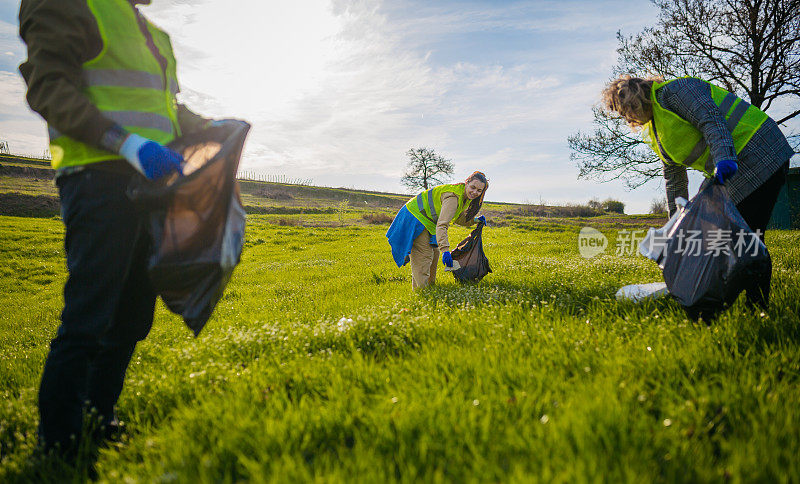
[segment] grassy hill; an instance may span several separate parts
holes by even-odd
[[[308,225],[356,223],[388,223],[399,208],[409,199],[410,195],[354,189],[311,186],[248,180],[239,180],[242,201],[246,211],[251,214],[266,214],[278,217],[287,225]],[[54,171],[50,169],[48,160],[10,156],[0,154],[0,215],[46,217],[58,216],[59,206],[56,187],[53,182]],[[629,218],[618,214],[606,214],[583,205],[553,206],[486,201],[482,210],[498,224],[510,223],[516,217],[567,217],[580,219],[600,217],[631,223],[643,220],[650,220],[652,225],[659,225],[665,218],[661,215]]]

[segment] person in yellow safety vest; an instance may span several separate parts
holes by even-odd
[[[97,440],[110,437],[122,427],[113,409],[122,389],[125,373],[137,342],[146,337],[152,324],[156,297],[146,273],[149,242],[144,214],[138,213],[125,193],[130,182],[141,176],[153,179],[181,170],[182,156],[164,146],[184,133],[199,130],[215,122],[196,115],[177,102],[176,64],[169,36],[146,19],[136,7],[150,0],[22,0],[19,13],[20,35],[28,48],[28,59],[19,67],[28,87],[27,103],[47,121],[65,231],[65,246],[68,271],[61,322],[46,359],[39,391],[39,442],[44,451],[56,450],[64,456],[73,458],[84,436]],[[84,423],[93,429],[90,435],[82,436]]]
[[[645,79],[624,75],[609,83],[603,92],[603,102],[606,110],[619,115],[634,129],[641,129],[646,143],[652,148],[662,161],[670,216],[676,211],[675,197],[689,198],[687,168],[695,169],[703,173],[706,179],[701,189],[713,182],[725,184],[734,203],[746,222],[762,239],[779,193],[785,181],[794,151],[777,125],[766,113],[730,92],[708,82],[692,77],[687,77],[664,81],[659,78]],[[769,277],[758,290],[747,292],[748,305],[767,306],[769,295]]]
[[[393,258],[398,267],[411,263],[412,277],[412,288],[416,290],[435,283],[439,253],[442,252],[442,263],[449,268],[453,266],[448,237],[448,227],[451,221],[464,226],[474,225],[478,221],[487,222],[484,216],[476,217],[482,205],[485,193],[488,188],[488,180],[482,172],[476,171],[462,183],[439,185],[424,191],[411,199],[399,210],[386,234],[392,251]]]

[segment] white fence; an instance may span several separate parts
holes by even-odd
[[[252,171],[239,171],[236,177],[240,180],[265,182],[297,185],[314,186],[312,178],[305,179],[297,177],[293,177],[282,175],[265,174]]]

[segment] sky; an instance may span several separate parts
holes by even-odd
[[[244,119],[252,125],[239,170],[313,180],[313,184],[405,193],[400,181],[410,148],[426,146],[454,162],[456,182],[475,170],[485,171],[491,182],[486,200],[526,203],[584,203],[592,198],[614,198],[626,202],[626,213],[646,213],[653,199],[664,195],[660,178],[632,191],[619,181],[605,183],[577,178],[578,168],[569,160],[568,135],[591,129],[591,107],[595,105],[616,61],[616,31],[631,35],[656,22],[657,10],[647,2],[623,0],[602,1],[380,0],[157,0],[141,9],[148,18],[171,35],[178,64],[181,102],[206,117]],[[39,155],[47,148],[46,125],[24,102],[25,87],[16,69],[27,53],[17,34],[19,0],[0,0],[0,140],[7,140],[13,152]],[[692,177],[693,191],[700,177]]]

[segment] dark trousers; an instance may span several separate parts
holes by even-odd
[[[738,210],[753,232],[760,233],[761,240],[764,241],[764,234],[770,219],[780,191],[786,181],[789,168],[789,161],[777,171],[758,188],[736,206]],[[768,305],[771,280],[771,262],[769,262],[769,269],[761,280],[753,281],[753,287],[747,290],[747,299],[749,304],[755,304],[764,308]]]
[[[763,241],[763,234],[769,222],[780,191],[783,186],[786,182],[789,168],[789,161],[785,165],[777,171],[759,187],[737,205],[737,209],[754,232],[758,230],[761,232]]]
[[[65,247],[69,275],[64,290],[65,303],[56,337],[52,340],[44,368],[39,393],[40,426],[39,437],[46,450],[58,444],[64,449],[73,448],[81,436],[84,412],[93,407],[99,415],[101,425],[109,423],[114,418],[114,406],[121,392],[125,374],[136,344],[147,335],[152,325],[156,297],[147,276],[147,256],[150,242],[145,229],[143,215],[137,212],[124,192],[132,176],[90,169],[57,179],[61,204],[62,218],[66,228]]]

